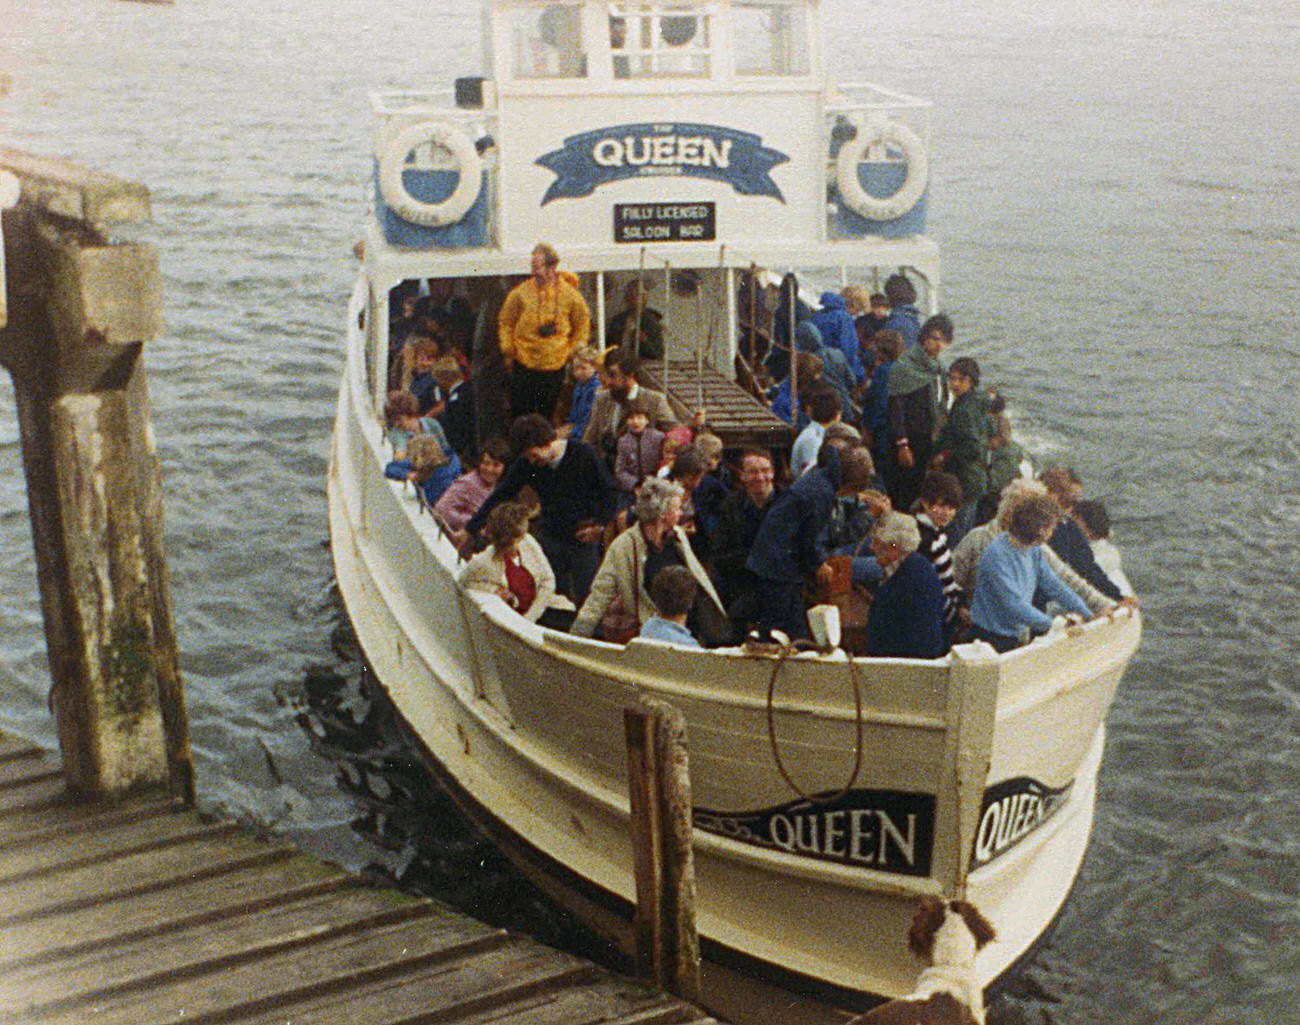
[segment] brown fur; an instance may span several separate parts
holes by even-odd
[[[917,956],[925,960],[930,960],[935,935],[945,920],[946,909],[951,909],[961,917],[974,938],[978,950],[997,937],[995,929],[973,905],[963,900],[945,902],[933,897],[924,897],[921,901],[910,928],[908,939],[909,949]]]
[[[937,993],[925,999],[901,999],[888,1002],[852,1020],[848,1025],[978,1025],[972,1010],[948,993]],[[936,933],[943,924],[948,909],[961,917],[975,940],[976,948],[980,949],[997,937],[994,928],[974,906],[963,900],[945,902],[935,897],[926,897],[921,900],[908,933],[908,947],[918,957],[930,963]]]
[[[850,1021],[847,1025],[977,1025],[977,1020],[970,1010],[949,994],[940,992],[924,1000],[895,1000],[882,1005]]]
[[[919,958],[929,961],[932,951],[934,937],[945,919],[945,906],[943,901],[934,897],[923,897],[910,927],[908,938],[908,949]]]
[[[949,903],[949,908],[961,916],[975,940],[977,950],[981,949],[996,938],[996,931],[992,925],[975,906],[963,900],[957,900]]]

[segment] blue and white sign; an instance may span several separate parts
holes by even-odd
[[[557,177],[544,194],[541,206],[556,199],[586,197],[602,184],[634,178],[656,176],[683,176],[703,178],[728,183],[741,195],[773,197],[784,204],[785,199],[771,174],[773,168],[790,160],[786,154],[761,144],[761,136],[715,125],[673,122],[619,125],[594,130],[565,138],[563,147],[538,157],[536,163],[554,172]]]

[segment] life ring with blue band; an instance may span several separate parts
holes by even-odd
[[[909,128],[900,122],[877,118],[867,121],[855,121],[856,137],[842,145],[837,156],[837,187],[841,198],[850,209],[867,220],[883,222],[898,219],[912,209],[924,194],[928,181],[928,155],[920,138]],[[901,150],[906,160],[907,170],[902,186],[889,197],[874,197],[864,189],[859,178],[858,167],[869,148],[878,144],[888,144]]]
[[[429,121],[410,125],[395,134],[385,148],[380,158],[379,187],[385,203],[401,217],[412,223],[428,227],[440,227],[458,222],[468,213],[478,198],[482,183],[482,161],[472,140],[456,126],[445,122]],[[456,163],[459,179],[455,188],[447,198],[438,202],[426,202],[415,197],[408,190],[403,179],[407,158],[413,149],[427,144],[434,144],[446,150]]]

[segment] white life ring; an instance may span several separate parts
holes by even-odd
[[[904,124],[894,121],[875,120],[867,123],[854,122],[858,136],[841,146],[837,156],[837,187],[842,200],[853,211],[868,220],[884,222],[899,218],[912,209],[924,194],[928,179],[928,155],[920,138]],[[858,166],[869,147],[880,143],[892,144],[902,151],[907,163],[907,172],[902,186],[892,195],[882,198],[873,197],[863,188],[859,179]]]
[[[391,139],[381,156],[379,182],[381,195],[390,208],[409,222],[429,227],[448,225],[461,220],[477,200],[481,187],[482,161],[472,141],[456,126],[443,122],[422,122],[405,127]],[[414,148],[431,143],[436,144],[449,152],[457,165],[459,180],[451,195],[439,202],[431,203],[416,199],[405,187],[403,176],[408,155]]]

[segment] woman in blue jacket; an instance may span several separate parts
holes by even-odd
[[[941,657],[947,650],[944,634],[944,593],[937,574],[927,557],[919,553],[920,533],[913,517],[892,511],[879,519],[872,535],[871,548],[883,573],[883,582],[873,602],[868,620],[866,649],[869,656],[929,659]]]

